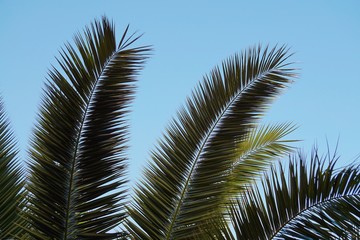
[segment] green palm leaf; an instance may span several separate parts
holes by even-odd
[[[289,123],[283,123],[281,124],[258,126],[250,131],[244,141],[240,142],[236,148],[238,159],[233,164],[227,181],[233,188],[234,194],[237,196],[239,192],[243,191],[246,186],[251,183],[264,172],[274,160],[279,158],[293,151],[293,148],[287,144],[294,142],[294,140],[285,140],[284,137],[294,131],[295,127]],[[229,199],[228,203],[233,199]]]
[[[291,80],[294,74],[292,69],[287,68],[287,50],[283,48],[268,50],[257,47],[223,61],[222,68],[216,67],[193,92],[192,96],[188,98],[186,106],[179,111],[177,119],[173,120],[155,151],[151,154],[152,162],[145,172],[145,178],[135,190],[135,202],[130,210],[131,220],[127,222],[127,227],[136,239],[180,239],[193,238],[201,224],[214,217],[215,212],[222,211],[222,202],[228,197],[227,188],[228,184],[226,180],[229,172],[239,155],[235,150],[237,145],[246,139],[248,133],[255,125],[256,120],[262,115],[269,104]]]
[[[238,155],[238,159],[234,163],[229,172],[227,179],[228,185],[227,190],[229,194],[227,199],[224,199],[223,206],[231,206],[238,196],[245,191],[249,185],[253,183],[258,177],[262,176],[265,170],[277,159],[292,152],[293,148],[286,144],[293,142],[293,140],[284,140],[284,137],[292,132],[295,128],[291,123],[284,123],[282,124],[268,125],[258,126],[250,131],[247,135],[246,139],[239,144],[236,149]],[[217,221],[216,216],[199,229],[201,236],[194,236],[198,239],[235,239],[226,219],[228,219],[228,210],[220,213],[222,219]]]
[[[228,197],[224,199],[222,206],[228,206],[232,204],[242,192],[246,191],[247,187],[263,174],[263,173],[273,162],[275,160],[293,151],[293,148],[288,145],[290,143],[295,141],[282,139],[296,128],[292,124],[286,123],[285,124],[281,124],[258,126],[250,131],[247,135],[246,139],[239,144],[236,149],[239,158],[235,161],[230,169],[226,180],[228,184],[227,188]],[[199,227],[200,236],[195,236],[199,239],[212,239],[216,236],[221,236],[221,239],[231,239],[232,233],[228,228],[226,219],[228,218],[227,213],[227,209],[218,215],[209,220],[206,225]]]
[[[269,176],[263,177],[263,190],[254,185],[247,193],[245,197],[239,199],[232,207],[230,211],[234,230],[237,239],[350,239],[355,236],[359,237],[360,215],[360,182],[359,165],[352,165],[339,170],[335,170],[336,157],[320,158],[315,149],[308,167],[305,156],[300,154],[289,162],[288,168],[281,166],[272,168]]]
[[[4,112],[2,100],[0,98],[0,239],[10,239],[20,234],[22,230],[21,226],[24,226],[24,222],[21,217],[20,213],[24,200],[23,196],[24,188],[23,179],[24,173],[18,161],[18,151],[15,146],[14,137],[12,132],[9,127],[8,121]]]
[[[108,233],[110,229],[119,224],[125,217],[123,202],[126,192],[125,186],[126,178],[126,143],[128,138],[126,117],[129,110],[129,104],[133,98],[135,86],[135,78],[142,67],[149,49],[148,47],[128,48],[138,38],[126,37],[127,28],[118,45],[115,38],[114,26],[105,17],[100,21],[95,21],[91,26],[86,28],[83,35],[77,34],[74,39],[76,47],[67,44],[60,54],[62,59],[58,61],[62,70],[53,69],[49,75],[50,81],[47,83],[36,128],[33,135],[30,153],[30,175],[27,187],[29,194],[29,202],[27,212],[27,218],[31,225],[28,233],[37,239],[113,239],[117,234]]]

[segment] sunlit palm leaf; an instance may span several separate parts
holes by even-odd
[[[293,142],[293,140],[285,140],[284,137],[292,132],[295,128],[292,124],[288,123],[284,124],[280,124],[259,126],[251,130],[248,134],[245,140],[240,143],[236,149],[237,153],[239,157],[234,163],[229,172],[227,180],[228,184],[227,191],[230,193],[227,199],[224,199],[224,206],[232,205],[237,198],[250,184],[254,183],[257,178],[263,175],[264,171],[272,164],[274,160],[286,155],[293,151],[293,148],[286,144]],[[228,219],[227,210],[221,213],[222,216],[220,221],[216,221],[216,217],[208,221],[206,225],[201,227],[198,231],[202,234],[195,239],[236,239],[228,225],[227,220]]]
[[[237,239],[350,239],[349,236],[359,236],[360,216],[360,178],[359,165],[352,165],[340,170],[335,170],[334,166],[336,162],[335,158],[320,158],[316,150],[311,157],[310,165],[307,164],[304,155],[300,154],[290,161],[288,169],[281,165],[277,168],[272,169],[270,175],[265,177],[263,181],[263,191],[255,186],[247,193],[246,197],[240,199],[231,209],[232,220]]]
[[[236,148],[238,159],[233,164],[228,179],[229,185],[233,186],[235,195],[244,189],[244,187],[256,180],[255,178],[261,176],[264,170],[268,168],[272,161],[292,152],[293,148],[287,144],[294,142],[294,140],[285,140],[284,137],[292,132],[295,128],[292,124],[288,123],[259,126],[251,130],[245,140],[240,143]]]
[[[39,239],[113,239],[116,235],[107,232],[124,219],[123,199],[125,195],[126,156],[125,151],[127,147],[126,143],[128,138],[126,117],[129,110],[129,104],[133,98],[135,78],[142,66],[148,51],[148,47],[128,48],[136,39],[126,37],[126,30],[118,46],[115,37],[114,26],[105,17],[100,21],[95,21],[90,27],[86,28],[83,35],[78,34],[74,37],[76,48],[67,43],[66,50],[61,51],[61,58],[59,62],[61,70],[53,69],[49,75],[50,79],[46,87],[38,122],[32,139],[29,183],[27,187],[29,191],[28,219],[31,224],[30,234]]]
[[[228,206],[251,184],[261,176],[262,176],[264,171],[269,167],[274,160],[284,156],[293,151],[293,148],[287,144],[295,141],[291,140],[285,140],[284,137],[292,132],[296,128],[291,124],[287,123],[285,124],[280,124],[259,126],[251,130],[244,141],[239,144],[236,149],[238,155],[238,159],[233,164],[229,171],[227,179],[226,180],[228,185],[226,188],[228,194],[221,205]],[[232,234],[226,225],[227,225],[227,209],[224,208],[224,211],[220,213],[218,217],[215,216],[207,222],[207,224],[199,228],[198,232],[202,232],[198,239],[213,239],[214,236],[221,236],[221,239],[231,239]]]
[[[0,98],[0,239],[9,239],[21,233],[22,229],[21,227],[24,223],[20,216],[21,206],[23,203],[23,186],[24,188],[23,179],[24,173],[19,164],[18,158],[17,156],[18,152],[15,145],[13,133],[11,131],[6,117],[4,112],[2,100]]]
[[[235,150],[237,145],[246,138],[246,135],[271,102],[291,80],[294,75],[293,69],[289,69],[286,61],[288,56],[285,48],[268,50],[257,47],[230,58],[222,64],[222,69],[216,67],[195,90],[184,108],[179,111],[177,119],[173,120],[157,148],[152,154],[152,162],[145,172],[145,178],[135,191],[135,202],[130,210],[131,219],[128,223],[128,229],[136,239],[180,239],[193,238],[202,223],[213,217],[215,212],[220,211],[221,204],[228,194],[226,179],[232,166],[239,156]]]

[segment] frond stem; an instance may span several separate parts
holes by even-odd
[[[67,198],[66,209],[66,214],[65,231],[64,240],[67,240],[68,234],[69,236],[68,230],[70,218],[70,212],[71,200],[72,190],[74,183],[76,160],[77,160],[80,143],[83,134],[82,130],[85,124],[88,114],[89,107],[95,94],[98,84],[103,74],[106,69],[106,67],[111,61],[114,57],[118,50],[116,50],[105,63],[94,84],[90,92],[90,96],[86,102],[86,106],[83,115],[78,133],[78,134],[75,145],[74,153],[71,167],[69,185],[69,190]]]

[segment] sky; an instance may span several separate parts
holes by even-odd
[[[302,140],[294,145],[308,153],[315,142],[325,151],[327,140],[333,150],[339,138],[338,152],[341,157],[340,164],[346,164],[355,160],[360,153],[360,93],[360,76],[357,72],[360,66],[360,0],[337,1],[333,0],[303,1],[288,0],[220,1],[201,0],[165,1],[120,1],[116,0],[96,1],[92,0],[38,1],[0,0],[0,94],[3,99],[13,129],[18,141],[21,157],[26,160],[26,152],[41,100],[42,90],[48,71],[52,64],[56,66],[55,58],[66,41],[72,42],[73,34],[80,31],[94,19],[105,15],[114,21],[119,38],[127,25],[130,24],[130,31],[145,35],[139,40],[138,45],[152,45],[154,50],[139,78],[137,94],[130,117],[130,179],[141,177],[141,170],[149,159],[149,154],[176,112],[185,102],[186,98],[204,75],[226,58],[249,47],[259,44],[272,46],[286,44],[294,54],[291,59],[299,69],[299,76],[289,89],[275,101],[262,122],[269,123],[292,122],[299,126],[297,130],[287,138]]]

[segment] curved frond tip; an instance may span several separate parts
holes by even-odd
[[[30,193],[27,216],[31,224],[28,233],[38,239],[112,239],[118,234],[108,233],[113,227],[118,225],[125,217],[123,204],[126,193],[126,173],[127,157],[126,153],[128,134],[127,114],[134,95],[136,78],[149,52],[149,47],[130,47],[137,38],[127,36],[128,27],[125,31],[119,43],[116,40],[114,26],[105,16],[100,22],[96,20],[80,34],[74,36],[74,45],[66,44],[59,59],[60,71],[54,68],[50,73],[36,128],[33,134],[30,152],[30,176],[27,188]]]

